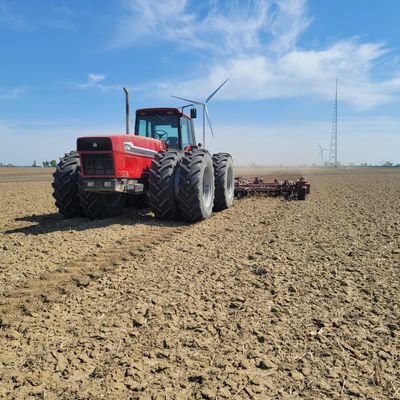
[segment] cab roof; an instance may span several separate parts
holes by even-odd
[[[148,108],[140,109],[136,110],[136,115],[148,115],[161,114],[174,115],[178,115],[180,116],[184,114],[177,108],[164,108],[160,107],[162,108]]]
[[[167,108],[162,107],[158,108],[145,108],[136,110],[136,116],[144,116],[148,115],[150,116],[158,114],[167,115],[176,115],[179,117],[184,116],[189,119],[191,120],[190,116],[187,115],[177,108]]]

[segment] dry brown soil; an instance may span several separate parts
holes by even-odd
[[[380,399],[400,399],[400,169],[306,170],[313,193],[305,202],[287,201],[277,198],[253,198],[237,201],[232,208],[194,225],[158,222],[147,210],[126,209],[121,217],[98,221],[62,218],[56,211],[51,194],[51,176],[49,170],[3,168],[0,175],[0,399]],[[246,168],[238,174],[295,176],[301,171],[275,171]]]

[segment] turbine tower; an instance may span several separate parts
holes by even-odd
[[[207,106],[207,104],[211,99],[222,87],[229,79],[228,77],[215,91],[210,94],[204,102],[203,102],[196,100],[192,100],[176,96],[171,95],[171,97],[186,101],[194,104],[201,105],[203,108],[203,147],[205,147],[205,119],[207,119],[212,135],[214,138],[214,134]]]
[[[328,148],[324,148],[318,143],[317,143],[320,149],[319,156],[320,154],[320,158],[321,168],[323,165],[323,155],[324,151],[328,151],[329,150]]]
[[[337,152],[337,119],[338,93],[337,89],[338,85],[338,80],[336,77],[336,82],[335,97],[333,113],[332,126],[331,135],[331,139],[329,151],[329,162],[330,166],[332,166],[336,168],[338,167]]]

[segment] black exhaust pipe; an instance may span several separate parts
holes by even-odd
[[[130,134],[130,109],[129,98],[129,94],[128,89],[124,87],[123,90],[125,93],[126,111],[126,133],[127,135]]]

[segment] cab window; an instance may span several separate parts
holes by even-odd
[[[140,132],[139,135],[142,136],[151,137],[151,125],[148,120],[147,122],[145,119],[140,119],[138,123],[138,131]]]
[[[149,137],[157,139],[166,141],[169,147],[179,149],[178,122],[178,117],[175,115],[170,115],[154,114],[156,115],[137,116],[135,133],[140,136]]]
[[[194,135],[193,123],[192,120],[191,120],[186,117],[181,117],[181,123],[182,141],[182,145],[184,149],[189,145],[196,145]]]
[[[180,120],[181,126],[182,140],[182,144],[183,148],[185,148],[190,144],[192,144],[191,135],[191,131],[189,121],[187,118],[183,117],[181,117]]]

